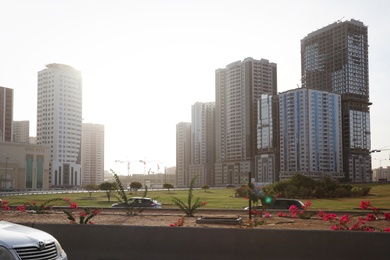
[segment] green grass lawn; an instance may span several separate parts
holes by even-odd
[[[358,208],[361,200],[370,201],[373,206],[380,208],[390,209],[390,184],[377,184],[371,185],[372,189],[369,196],[337,199],[301,199],[302,202],[308,201],[312,202],[311,210],[332,210],[337,211],[346,210],[350,210]],[[91,198],[89,193],[84,193],[52,194],[39,195],[17,196],[0,197],[1,199],[9,201],[11,205],[22,204],[25,202],[36,202],[38,205],[52,198],[69,198],[72,202],[76,202],[81,207],[85,206],[98,207],[109,207],[118,200],[112,195],[109,203],[105,192],[98,192],[92,193]],[[199,197],[201,201],[207,202],[206,207],[212,209],[242,209],[249,204],[245,198],[235,198],[234,193],[235,189],[220,188],[222,189],[210,189],[206,191],[197,189],[193,190],[193,201]],[[155,191],[151,190],[147,193],[147,197],[155,198],[162,204],[164,208],[177,208],[172,203],[171,197],[176,197],[186,203],[188,198],[188,190]],[[143,192],[139,190],[138,194],[129,192],[127,197],[136,196],[142,196]],[[55,202],[55,206],[68,205],[64,202]]]

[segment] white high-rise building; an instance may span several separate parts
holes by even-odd
[[[81,72],[68,65],[58,64],[48,64],[44,70],[38,72],[38,93],[37,116],[37,144],[45,145],[49,145],[51,149],[50,177],[49,181],[52,187],[69,187],[81,185],[81,147],[82,125],[82,81]]]
[[[216,153],[215,176],[215,184],[218,186],[223,186],[227,184],[234,184],[238,185],[243,184],[248,177],[249,173],[257,179],[256,163],[257,145],[257,125],[258,115],[257,102],[263,94],[277,95],[277,65],[265,59],[257,60],[251,58],[247,58],[242,61],[234,62],[228,65],[223,69],[217,69],[215,73],[216,99],[215,109]]]
[[[206,184],[210,186],[214,186],[214,174],[215,152],[215,102],[198,102],[192,105],[191,137],[191,154],[190,177],[190,181],[193,177],[198,176],[195,185],[200,186]]]
[[[104,125],[96,124],[87,124],[83,123],[82,134],[82,175],[83,185],[92,184],[100,185],[104,180]]]
[[[176,125],[176,183],[177,187],[187,187],[190,183],[189,170],[189,166],[191,162],[191,123],[185,122],[181,122]]]

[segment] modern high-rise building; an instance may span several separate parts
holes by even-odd
[[[0,141],[6,142],[10,142],[12,141],[13,107],[13,89],[2,87],[0,85]]]
[[[223,69],[217,69],[215,74],[216,94],[216,153],[215,176],[215,184],[220,186],[228,184],[243,184],[248,177],[249,173],[257,179],[257,168],[255,159],[257,152],[257,135],[258,105],[257,101],[261,98],[262,94],[277,95],[277,68],[276,64],[264,59],[258,60],[247,58],[243,61],[234,62],[228,65]]]
[[[196,184],[198,186],[202,186],[206,184],[210,186],[214,186],[214,174],[215,152],[215,102],[198,102],[192,105],[191,137],[191,162],[189,176],[190,180],[197,175]]]
[[[279,94],[279,107],[280,115],[279,120],[280,138],[280,180],[284,180],[289,178],[298,173],[321,181],[326,175],[332,179],[340,179],[344,177],[342,155],[342,145],[341,141],[342,137],[341,116],[341,98],[339,94],[329,92],[303,88],[291,90]]]
[[[82,185],[93,184],[98,185],[104,182],[104,125],[96,124],[88,124],[84,123],[82,126],[82,151],[81,155],[82,169]]]
[[[368,56],[368,36],[367,27],[361,22],[353,19],[349,21],[336,22],[309,34],[301,40],[301,66],[302,86],[308,88],[327,91],[341,94],[342,102],[342,131],[343,153],[343,165],[345,177],[353,182],[370,182],[372,177],[370,152],[371,146],[370,118],[369,107],[371,104],[369,101],[369,79]]]
[[[29,130],[29,121],[25,120],[21,121],[13,121],[13,142],[24,143],[30,143]]]
[[[44,70],[38,72],[38,93],[37,116],[37,144],[45,145],[49,145],[51,149],[50,178],[50,183],[52,187],[72,187],[81,185],[81,148],[82,126],[82,81],[81,72],[68,65],[60,64],[48,64]]]
[[[255,162],[257,173],[257,181],[263,183],[269,183],[279,181],[279,172],[280,168],[279,159],[279,109],[278,96],[266,94],[262,94],[260,99],[257,100],[257,110],[258,108],[257,117],[258,115],[257,124],[257,153]]]
[[[185,122],[181,122],[176,125],[176,183],[177,187],[188,187],[191,181],[189,174],[189,167],[191,163],[191,123]]]

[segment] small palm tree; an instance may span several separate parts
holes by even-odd
[[[178,198],[176,197],[172,197],[172,202],[182,210],[186,215],[186,216],[190,217],[194,216],[194,213],[198,208],[206,205],[206,202],[201,202],[199,197],[198,197],[192,205],[193,192],[193,188],[197,177],[196,175],[191,181],[188,193],[188,199],[187,204],[186,204]]]

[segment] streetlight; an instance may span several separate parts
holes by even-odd
[[[3,184],[4,182],[3,187],[5,191],[7,187],[6,188],[7,183],[8,173],[8,167],[7,163],[9,158],[7,157],[4,159],[6,160],[5,169],[5,176],[3,180]]]

